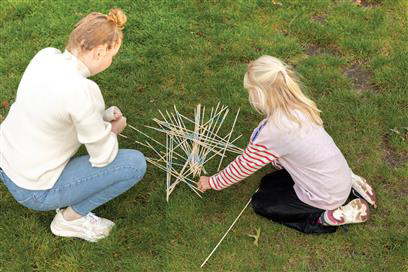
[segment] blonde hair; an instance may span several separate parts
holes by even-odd
[[[263,56],[249,63],[247,72],[244,77],[244,88],[248,90],[250,103],[257,111],[278,122],[277,115],[282,113],[289,119],[301,126],[305,122],[293,110],[301,111],[309,121],[322,127],[323,123],[320,117],[320,112],[315,103],[304,95],[299,85],[299,81],[294,71],[292,71],[288,65],[276,58],[271,56]]]
[[[123,40],[123,33],[122,31],[127,20],[127,17],[121,9],[113,8],[107,15],[97,12],[93,12],[83,18],[76,24],[74,29],[70,34],[66,48],[69,51],[77,50],[81,52],[92,50],[94,48],[101,45],[107,45],[107,49],[112,49],[110,48]]]

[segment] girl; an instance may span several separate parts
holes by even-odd
[[[244,86],[249,93],[250,102],[257,111],[263,113],[266,117],[253,132],[250,142],[243,154],[239,156],[222,171],[210,177],[200,177],[199,188],[203,191],[208,189],[221,190],[244,179],[270,162],[280,170],[267,175],[262,178],[259,189],[252,197],[252,205],[255,212],[267,218],[306,233],[321,233],[334,232],[339,225],[365,222],[368,218],[368,205],[366,201],[375,206],[376,200],[373,190],[364,179],[353,174],[342,154],[324,128],[316,105],[302,93],[294,73],[285,63],[271,56],[264,56],[250,63],[244,78]],[[353,200],[346,204],[349,198]]]
[[[114,223],[107,219],[97,217],[91,211],[128,190],[144,177],[146,164],[143,154],[135,150],[118,150],[117,135],[126,127],[126,119],[118,108],[112,107],[105,111],[105,104],[98,84],[86,78],[104,71],[111,65],[112,59],[118,52],[123,39],[122,30],[127,19],[126,15],[119,9],[112,9],[108,15],[94,12],[80,20],[70,35],[65,53],[53,48],[46,48],[37,53],[25,70],[17,91],[17,97],[1,127],[0,140],[0,177],[14,198],[21,204],[31,209],[43,211],[57,209],[57,213],[51,224],[52,233],[59,236],[78,237],[94,243],[108,235]],[[75,158],[71,158],[77,151],[81,144],[84,144],[89,155]]]

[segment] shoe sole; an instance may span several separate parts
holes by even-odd
[[[359,188],[353,187],[352,190],[353,195],[364,200],[369,204],[373,206],[375,208],[377,208],[376,201],[376,197],[375,193],[372,195],[370,195],[364,192],[362,188]]]
[[[89,242],[96,242],[101,239],[106,237],[102,237],[93,239],[86,236],[80,235],[76,232],[66,231],[62,231],[57,229],[51,224],[50,228],[52,233],[57,236],[63,237],[74,238],[78,238],[83,239]]]
[[[355,184],[355,185],[351,187],[365,200],[372,205],[373,205],[374,208],[377,208],[376,202],[377,200],[376,195],[370,185],[370,187],[373,193],[372,195],[368,194],[360,185],[361,184]]]
[[[370,215],[369,206],[367,202],[363,199],[359,198],[361,205],[366,207],[366,215],[364,216],[359,215],[358,217],[360,219],[355,220],[351,220],[349,221],[345,220],[345,222],[343,224],[363,223],[367,221],[369,219]],[[362,209],[362,207],[359,207],[359,209]],[[360,214],[362,212],[358,213]]]

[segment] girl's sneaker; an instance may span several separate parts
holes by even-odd
[[[98,217],[92,213],[88,213],[87,215],[80,218],[76,220],[69,221],[64,219],[61,208],[56,210],[57,213],[52,222],[50,227],[53,234],[57,236],[68,237],[75,237],[79,238],[84,239],[90,242],[96,242],[100,239],[104,238],[108,236],[114,224],[113,222],[107,219]]]
[[[376,202],[376,196],[372,188],[367,182],[365,179],[359,176],[352,173],[352,188],[363,198],[370,204],[374,206],[375,209],[377,207]]]
[[[319,221],[324,225],[328,225],[337,226],[346,224],[357,223],[361,223],[367,221],[369,216],[369,207],[366,201],[360,198],[358,198],[351,201],[346,205],[338,208],[334,210],[326,211],[321,216]]]

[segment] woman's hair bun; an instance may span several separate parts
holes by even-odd
[[[116,8],[112,8],[114,9],[111,9],[108,15],[107,14],[108,19],[112,21],[116,24],[119,29],[123,29],[127,21],[127,17],[124,12],[120,9]]]

